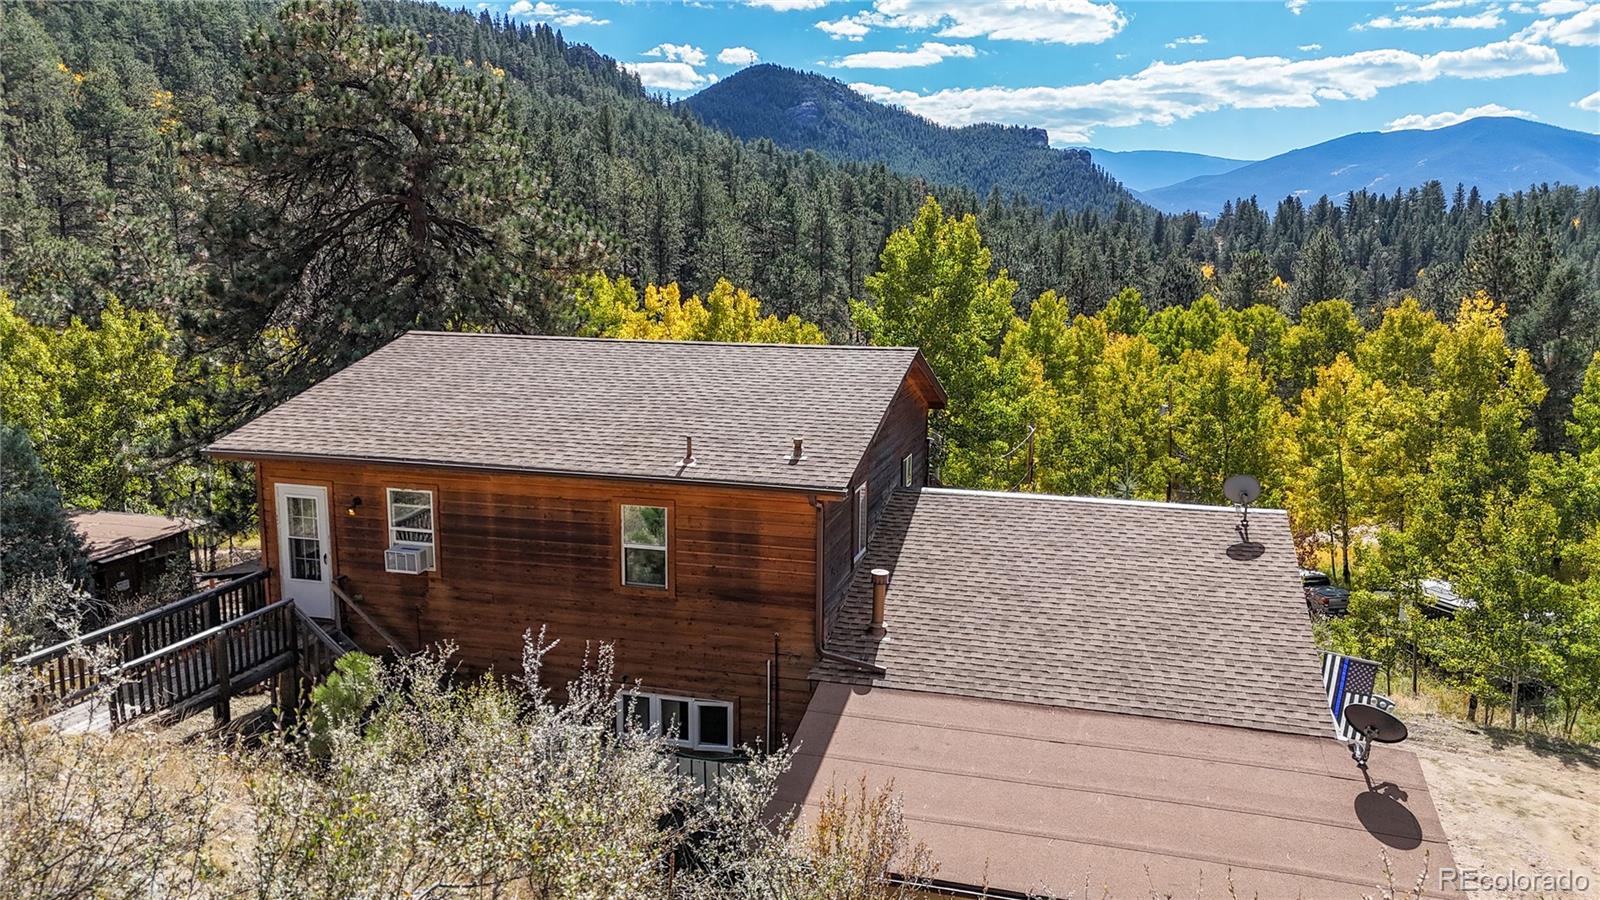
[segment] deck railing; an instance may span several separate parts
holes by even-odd
[[[739,752],[723,753],[705,753],[689,751],[676,751],[674,755],[679,773],[707,791],[715,791],[724,778],[737,773],[738,769],[749,762],[749,757]]]
[[[67,705],[87,696],[101,684],[106,671],[182,641],[194,635],[265,607],[267,569],[257,572],[15,659],[15,664],[33,671],[36,709],[41,713]]]
[[[296,675],[314,679],[328,671],[342,650],[322,630],[303,615],[290,600],[283,600],[196,634],[120,666],[111,701],[110,716],[113,729],[143,715],[166,711],[178,717],[209,705],[216,711],[219,724],[229,719],[228,705],[234,693],[291,669],[301,670]]]

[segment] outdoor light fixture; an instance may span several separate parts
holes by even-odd
[[[362,499],[358,496],[354,496],[346,510],[347,516],[352,517],[356,516],[358,510],[362,505]]]

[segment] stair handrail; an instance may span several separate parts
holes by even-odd
[[[119,674],[124,670],[135,668],[208,640],[257,618],[263,617],[286,606],[294,606],[294,599],[284,599],[216,625],[140,657],[113,667],[112,671]]]
[[[330,585],[334,596],[337,602],[355,612],[365,624],[369,627],[393,649],[397,654],[404,655],[410,652],[384,627],[380,624],[347,593],[338,586],[337,582]]]
[[[348,651],[340,645],[323,628],[296,606],[294,612],[295,616],[301,625],[309,631],[319,643],[323,644],[327,649],[333,652],[335,660]]]

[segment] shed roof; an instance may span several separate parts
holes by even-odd
[[[1331,728],[1286,515],[1279,510],[1251,510],[1248,544],[1236,532],[1240,514],[1230,508],[994,492],[927,489],[898,491],[887,503],[829,634],[828,648],[888,669],[885,677],[825,659],[812,672],[815,679],[1194,721],[1308,735],[1326,735]],[[871,568],[892,571],[886,602],[887,639],[869,635]]]
[[[296,457],[356,460],[844,492],[894,397],[909,378],[935,408],[944,405],[943,391],[916,348],[678,342],[425,332],[410,332],[213,443],[209,452],[232,457]],[[693,438],[695,465],[684,467],[685,438]],[[804,459],[790,460],[793,438],[804,439]]]
[[[1418,763],[1409,752],[1384,745],[1374,749],[1370,771],[1376,788],[1370,790],[1344,747],[1330,739],[913,691],[825,683],[818,687],[795,738],[796,758],[778,785],[777,807],[813,815],[831,785],[854,792],[863,777],[872,791],[892,780],[914,839],[925,843],[939,866],[935,878],[953,887],[998,889],[1005,892],[1099,897],[1200,896],[1344,898],[1383,893],[1385,854],[1393,867],[1393,885],[1409,889],[1422,871],[1453,866],[1450,850]],[[1432,875],[1421,895],[1439,897],[1439,877]]]
[[[148,514],[102,510],[80,510],[69,510],[68,516],[76,531],[84,538],[86,553],[90,562],[105,562],[143,551],[159,541],[184,533],[194,527],[194,523],[185,519]]]

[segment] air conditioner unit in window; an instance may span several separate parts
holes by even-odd
[[[430,546],[393,545],[385,551],[385,571],[393,573],[420,574],[432,568],[434,559],[434,549]]]

